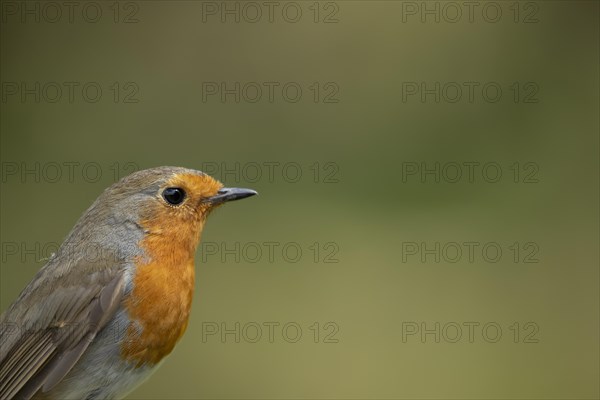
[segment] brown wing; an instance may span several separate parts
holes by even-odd
[[[114,314],[121,300],[125,286],[124,273],[113,268],[100,268],[96,265],[90,268],[78,268],[74,266],[76,272],[65,276],[60,273],[69,270],[63,267],[52,268],[44,267],[0,320],[0,400],[9,400],[14,398],[29,399],[41,388],[43,392],[48,391],[62,380],[75,364],[98,332]]]

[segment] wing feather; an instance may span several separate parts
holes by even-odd
[[[121,301],[125,286],[124,274],[112,270],[97,270],[80,281],[74,279],[68,287],[56,287],[45,296],[30,296],[34,291],[42,291],[39,285],[34,284],[44,276],[37,276],[32,283],[33,288],[27,287],[31,291],[20,298],[1,319],[0,333],[0,399],[28,399],[41,389],[44,393],[49,391],[63,379],[77,362],[97,334],[115,313]],[[21,325],[22,329],[11,330],[23,314]],[[41,298],[43,301],[33,302],[31,298]],[[52,315],[47,315],[49,309]]]
[[[42,342],[36,348],[32,349],[30,357],[26,358],[21,364],[21,368],[13,373],[10,380],[8,382],[7,390],[10,390],[6,398],[12,398],[17,392],[36,372],[35,365],[45,362],[55,349],[55,348],[49,340],[48,341]]]

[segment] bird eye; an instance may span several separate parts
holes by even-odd
[[[169,204],[174,205],[178,205],[182,203],[185,198],[186,194],[184,190],[180,188],[176,188],[172,187],[171,188],[167,188],[163,191],[162,195],[163,197]]]

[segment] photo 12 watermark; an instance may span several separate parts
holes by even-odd
[[[233,322],[215,321],[203,321],[201,325],[201,343],[271,343],[295,343],[336,344],[340,342],[339,335],[340,327],[335,321],[321,322],[316,321],[309,324],[293,321],[237,321]]]
[[[219,180],[228,184],[236,183],[280,183],[293,184],[302,182],[320,184],[338,184],[341,180],[341,168],[338,162],[332,161],[293,161],[264,160],[260,161],[236,162],[212,161],[205,161],[200,164],[199,169],[205,173]]]
[[[282,103],[292,104],[297,103],[335,104],[340,102],[340,85],[333,81],[315,81],[306,83],[295,81],[251,81],[247,82],[237,81],[206,81],[201,83],[201,93],[202,103],[214,102],[219,103]]]
[[[316,24],[336,24],[340,22],[340,3],[331,1],[286,1],[282,2],[278,1],[201,1],[201,23],[220,23],[251,24],[266,23],[271,24],[280,23],[293,24],[305,21],[310,21]]]
[[[463,263],[472,264],[476,263],[495,264],[503,261],[518,264],[535,264],[540,263],[540,245],[534,241],[462,241],[402,241],[401,246],[401,262],[413,264],[435,264],[446,263],[450,264]]]
[[[515,161],[511,162],[499,161],[483,161],[468,160],[464,161],[405,161],[401,163],[401,183],[408,183],[434,184],[481,183],[493,184],[505,182],[519,184],[535,184],[540,183],[540,165],[532,161]]]
[[[140,102],[140,87],[137,82],[127,81],[99,82],[95,81],[30,81],[2,81],[0,96],[2,103],[41,104],[72,104],[79,103],[94,104],[98,103],[135,104]]]
[[[54,24],[65,23],[69,24],[82,23],[95,24],[107,21],[116,24],[133,24],[141,22],[140,5],[144,2],[122,1],[1,1],[0,6],[0,21],[4,24]]]
[[[104,162],[94,161],[50,161],[44,162],[36,161],[32,162],[28,161],[4,161],[0,163],[0,183],[68,183],[72,184],[77,183],[97,183],[105,177],[115,182],[128,175],[141,169],[137,163],[133,161],[113,162],[108,164]]]
[[[523,1],[401,1],[401,23],[434,23],[438,24],[443,23],[452,24],[466,22],[471,24],[478,23],[494,24],[507,21],[516,24],[536,24],[540,22],[540,16],[541,2]]]
[[[482,322],[476,321],[403,321],[401,326],[401,343],[419,343],[423,344],[442,343],[464,343],[468,344],[481,343],[498,343],[538,344],[540,327],[536,322],[529,321],[523,322],[513,322],[506,324],[494,321],[486,321]]]
[[[272,240],[274,241],[248,242],[225,242],[203,241],[200,245],[199,251],[202,263],[221,263],[225,264],[254,263],[283,264],[295,264],[301,262],[319,264],[336,264],[340,262],[340,245],[335,241],[323,241],[305,242]]]
[[[483,81],[448,81],[444,82],[436,81],[404,81],[401,85],[401,97],[402,103],[420,103],[473,104],[477,103],[488,104],[505,103],[526,104],[536,104],[540,102],[539,93],[541,89],[539,83],[532,81],[521,82],[517,81],[511,82]]]

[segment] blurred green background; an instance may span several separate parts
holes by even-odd
[[[81,214],[105,187],[133,170],[170,164],[206,170],[229,185],[255,188],[261,196],[226,206],[210,217],[197,258],[197,288],[189,329],[174,352],[151,378],[128,396],[132,399],[204,398],[239,399],[270,398],[599,398],[599,162],[599,3],[595,1],[478,2],[470,16],[463,2],[357,1],[274,3],[270,19],[266,3],[173,1],[77,2],[71,18],[65,5],[53,9],[42,2],[2,2],[1,38],[1,155],[2,159],[0,309],[5,310],[40,267],[53,243],[60,243]],[[495,169],[481,171],[486,162],[500,169],[502,177],[494,183]],[[438,163],[440,177],[419,174]],[[470,180],[464,163],[480,162]],[[464,242],[477,242],[471,263]],[[461,178],[454,182],[453,163],[463,166]],[[486,257],[481,250],[486,243],[494,244]],[[493,252],[498,246],[503,254],[496,263]],[[268,253],[269,242],[276,242],[272,258]],[[464,254],[455,258],[456,242]],[[297,326],[303,331],[294,344]],[[263,335],[255,340],[257,324]],[[103,93],[94,103],[98,86]]]

